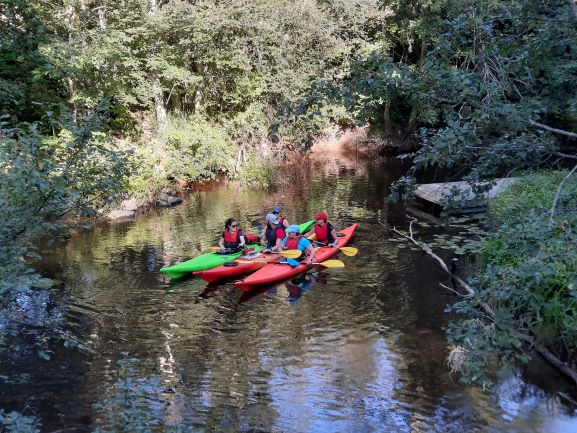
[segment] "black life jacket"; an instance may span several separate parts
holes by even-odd
[[[267,247],[271,248],[275,246],[278,238],[277,235],[277,229],[281,229],[283,233],[282,240],[284,237],[284,229],[280,227],[276,227],[272,228],[268,224],[267,227],[265,231],[265,236],[267,243]]]

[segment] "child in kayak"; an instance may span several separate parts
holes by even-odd
[[[262,252],[280,252],[282,249],[282,242],[285,236],[285,229],[281,225],[279,219],[273,214],[267,214],[266,219],[267,227],[263,230],[261,238],[261,243],[265,248]]]
[[[316,222],[312,230],[308,232],[305,236],[307,237],[315,233],[316,237],[315,243],[319,245],[324,245],[334,247],[338,247],[338,236],[336,231],[332,225],[328,220],[327,213],[321,212],[315,216]]]
[[[246,244],[245,236],[242,231],[239,227],[235,219],[231,218],[226,220],[224,230],[219,241],[219,245],[221,249],[221,253],[224,252],[234,252],[244,248]]]
[[[312,245],[310,241],[305,237],[300,235],[300,229],[298,225],[291,225],[286,231],[287,236],[283,239],[282,243],[283,249],[293,250],[297,249],[297,250],[301,251],[301,256],[295,260],[302,261],[307,258],[307,252],[308,254],[308,258],[306,263],[310,264],[313,263],[315,255],[315,250]]]

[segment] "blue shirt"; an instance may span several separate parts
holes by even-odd
[[[301,237],[298,244],[297,249],[301,251],[305,251],[310,245],[311,247],[311,242],[307,239],[305,237]],[[288,238],[288,236],[283,239],[283,249],[285,245]]]

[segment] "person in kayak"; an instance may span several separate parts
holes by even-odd
[[[287,236],[283,239],[282,243],[283,249],[292,250],[298,249],[302,255],[295,260],[300,261],[306,260],[308,254],[308,257],[306,263],[310,264],[313,263],[315,255],[315,250],[313,247],[311,242],[305,237],[300,235],[300,229],[298,225],[291,225],[286,230]]]
[[[280,206],[274,206],[271,213],[277,217],[281,226],[285,228],[285,229],[289,227],[290,225],[287,219],[284,215],[280,215],[282,210]]]
[[[306,238],[307,237],[315,233],[316,237],[315,243],[319,245],[325,245],[333,247],[338,247],[338,236],[336,231],[332,225],[328,220],[327,213],[321,212],[315,216],[316,222],[312,230],[305,234]]]
[[[246,243],[245,237],[241,229],[239,228],[236,220],[232,218],[226,219],[224,230],[219,241],[219,245],[222,251],[236,251],[241,249],[245,247]]]
[[[263,230],[261,238],[261,243],[265,248],[262,252],[280,252],[282,249],[282,242],[285,236],[285,229],[281,225],[279,219],[273,214],[267,214],[266,219],[267,224],[265,229]]]

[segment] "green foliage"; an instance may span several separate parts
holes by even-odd
[[[164,145],[164,153],[167,159],[165,167],[168,175],[193,180],[213,179],[217,173],[228,173],[232,172],[235,150],[228,135],[224,129],[209,122],[200,116],[186,117],[173,117],[168,127],[159,138]]]
[[[252,152],[246,157],[246,161],[242,167],[238,177],[241,183],[246,185],[250,184],[255,185],[261,188],[268,188],[273,182],[276,173],[273,164],[264,162],[260,160],[256,152]]]
[[[0,228],[0,318],[4,323],[3,337],[22,330],[24,323],[35,328],[50,327],[59,324],[48,318],[44,320],[18,308],[14,303],[17,296],[35,297],[34,288],[48,288],[52,283],[35,272],[31,265],[38,257],[35,251],[34,242],[38,237],[48,235],[55,236],[63,224],[62,217],[68,214],[95,216],[95,209],[111,200],[116,192],[124,189],[130,169],[125,152],[120,151],[103,131],[101,115],[97,112],[86,116],[80,122],[75,122],[68,116],[47,117],[45,122],[10,128],[6,121],[0,124]],[[42,134],[44,128],[53,130],[54,134],[50,136]]]
[[[453,323],[448,330],[450,340],[464,348],[468,354],[469,362],[464,365],[465,380],[486,381],[488,377],[483,373],[484,367],[498,361],[502,368],[508,368],[513,360],[527,357],[520,352],[521,342],[507,331],[513,329],[536,336],[537,340],[552,348],[561,358],[574,365],[577,361],[575,350],[577,342],[577,213],[574,206],[577,201],[577,180],[570,178],[566,181],[555,210],[555,224],[549,228],[549,213],[559,184],[566,175],[563,171],[526,176],[519,181],[492,202],[491,214],[497,227],[495,232],[483,246],[480,257],[480,272],[473,281],[476,291],[476,297],[456,303],[453,310],[476,318]],[[489,305],[495,310],[494,322],[483,321],[476,308],[481,301]]]
[[[6,413],[4,410],[0,409],[0,431],[8,433],[40,433],[40,424],[38,419],[31,416],[26,416],[17,412],[12,412]]]

